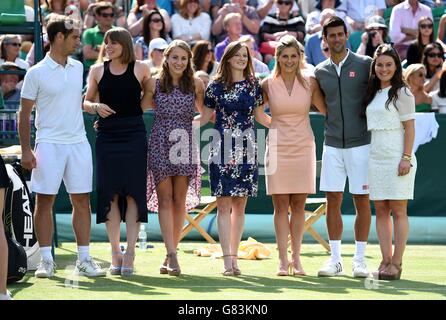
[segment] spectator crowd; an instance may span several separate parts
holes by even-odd
[[[129,30],[133,38],[135,57],[148,64],[153,76],[159,72],[164,51],[172,40],[179,39],[186,41],[192,49],[195,72],[206,81],[214,76],[223,53],[228,44],[240,39],[246,42],[251,50],[255,72],[261,77],[267,76],[275,66],[274,52],[280,39],[286,35],[291,35],[299,41],[305,53],[305,68],[310,72],[320,63],[329,57],[329,50],[322,37],[322,26],[331,16],[338,16],[346,22],[350,36],[347,48],[361,54],[373,57],[376,48],[383,43],[391,43],[397,50],[403,63],[405,78],[416,98],[418,111],[446,112],[446,106],[441,103],[446,97],[446,83],[443,74],[446,28],[446,15],[442,9],[446,7],[446,1],[442,0],[275,0],[112,0],[106,1],[84,0],[41,0],[40,10],[43,22],[44,49],[48,51],[48,41],[44,26],[54,14],[70,15],[81,21],[81,45],[73,57],[83,63],[85,92],[90,66],[106,59],[103,41],[105,32],[115,27],[123,27]],[[35,63],[32,36],[6,34],[0,36],[0,70],[26,70]],[[3,100],[10,103],[0,104],[0,108],[17,108],[23,76],[18,74],[11,75],[1,74],[0,83]],[[27,19],[32,20],[33,0],[25,0]]]

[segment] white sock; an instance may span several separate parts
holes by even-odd
[[[89,253],[89,246],[78,246],[78,258],[80,262],[86,261],[90,256]]]
[[[40,247],[40,251],[42,259],[42,260],[49,261],[53,261],[53,257],[51,253],[51,247]]]
[[[339,262],[342,260],[341,257],[341,240],[329,240],[330,247],[331,251],[331,260],[334,262]]]
[[[356,249],[354,257],[354,260],[364,260],[366,245],[367,245],[367,241],[355,241],[356,245]]]

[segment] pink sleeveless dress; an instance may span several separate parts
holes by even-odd
[[[311,103],[311,89],[306,89],[295,79],[291,95],[289,95],[282,77],[275,78],[271,75],[268,79],[268,102],[272,117],[272,122],[268,136],[265,156],[266,174],[266,189],[268,195],[277,194],[284,194],[307,193],[312,194],[316,192],[316,152],[313,132],[310,123],[309,114]]]

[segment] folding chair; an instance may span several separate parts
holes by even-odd
[[[309,197],[306,201],[305,206],[311,206],[318,205],[314,211],[309,210],[305,210],[305,215],[304,232],[307,232],[330,253],[330,246],[312,226],[316,222],[324,215],[326,214],[327,208],[327,198],[313,198]],[[316,176],[319,177],[321,170],[321,161],[317,161],[316,166]],[[288,241],[288,245],[290,245],[291,237],[289,235]],[[291,208],[289,210],[291,213]]]
[[[211,212],[216,208],[217,204],[216,197],[208,196],[201,197],[201,201],[198,207],[204,207],[201,209],[194,209],[190,211],[198,213],[193,217],[188,212],[186,215],[186,219],[188,220],[188,224],[183,227],[181,234],[180,240],[184,238],[193,228],[196,228],[199,233],[211,244],[215,244],[217,242],[200,226],[200,222]]]

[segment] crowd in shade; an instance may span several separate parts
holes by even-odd
[[[85,88],[90,67],[106,58],[103,43],[105,32],[116,27],[124,27],[132,35],[134,51],[137,59],[149,65],[153,76],[159,72],[165,47],[175,39],[184,40],[193,49],[197,44],[208,49],[207,55],[203,50],[193,50],[194,61],[193,69],[204,77],[211,77],[215,74],[218,64],[227,45],[241,38],[249,41],[256,74],[262,78],[270,74],[275,65],[274,53],[280,39],[287,34],[295,37],[304,48],[306,65],[311,69],[328,58],[321,31],[324,22],[332,16],[338,16],[346,23],[350,38],[347,47],[354,52],[372,57],[380,43],[390,43],[396,48],[405,69],[410,65],[419,63],[425,65],[424,92],[429,96],[428,105],[420,106],[417,111],[446,112],[440,103],[432,103],[432,96],[443,96],[440,86],[444,58],[446,30],[446,17],[442,9],[446,1],[438,0],[237,0],[114,0],[106,1],[84,0],[40,0],[44,25],[54,14],[73,15],[81,21],[81,44],[72,57],[84,64],[84,86]],[[0,40],[0,64],[10,62],[5,69],[26,70],[35,63],[32,37],[17,35],[1,35]],[[0,80],[5,100],[14,102],[22,84],[19,80],[14,88],[10,76],[0,76]],[[28,19],[33,20],[33,0],[24,0]],[[44,26],[43,30],[45,47],[48,51],[48,40]],[[420,90],[410,87],[417,95]],[[14,108],[13,102],[6,108]],[[435,47],[425,48],[433,43]]]

